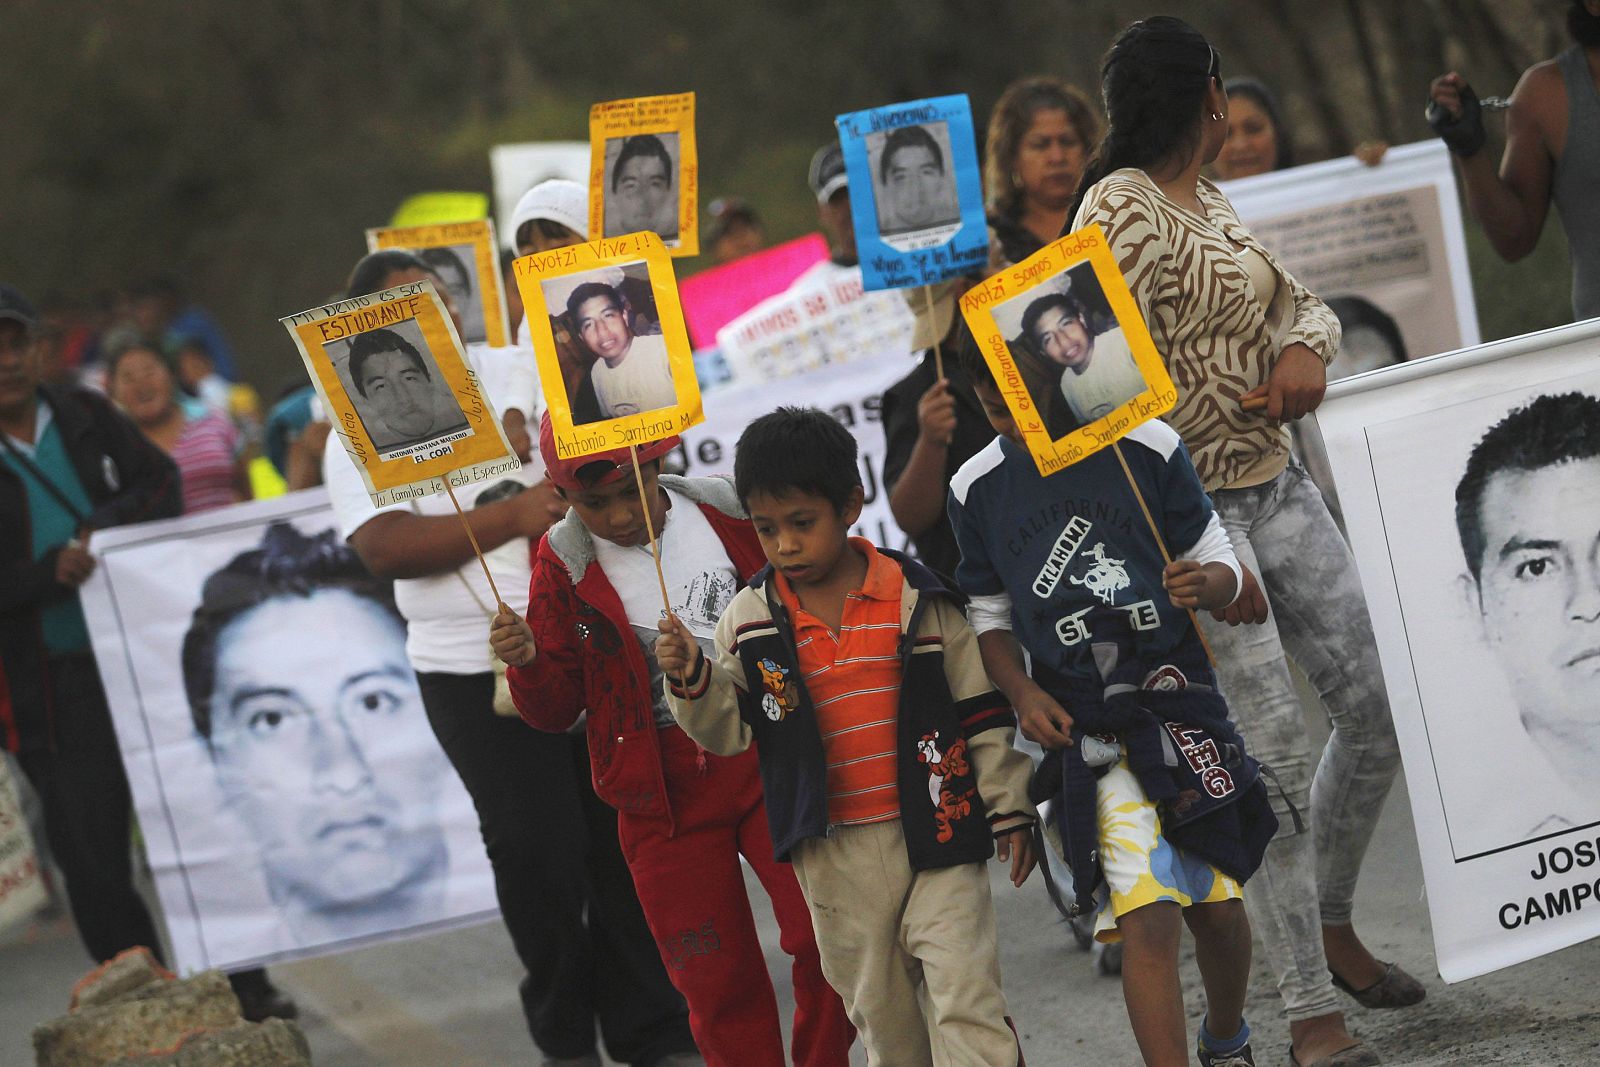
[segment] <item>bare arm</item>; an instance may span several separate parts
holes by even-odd
[[[904,532],[913,537],[918,536],[935,526],[943,516],[945,500],[945,472],[949,445],[956,428],[955,399],[946,380],[940,380],[928,389],[919,400],[917,408],[916,435],[903,469],[899,471],[890,490],[889,505],[896,522]],[[896,424],[888,447],[893,450],[905,447],[902,436],[909,427]]]
[[[1457,158],[1471,214],[1478,219],[1497,254],[1511,263],[1528,255],[1537,243],[1548,212],[1555,163],[1547,135],[1553,101],[1558,105],[1565,100],[1560,73],[1553,63],[1542,63],[1526,71],[1511,96],[1505,149],[1498,170],[1488,152],[1480,150],[1466,159]],[[1460,90],[1466,81],[1454,72],[1433,81],[1431,98],[1455,115],[1460,113]]]
[[[457,515],[425,516],[403,511],[391,511],[373,517],[350,535],[349,541],[370,571],[379,578],[418,578],[440,573],[464,564],[473,558],[473,550]],[[464,512],[482,550],[490,551],[518,537],[537,538],[564,513],[565,504],[547,480],[508,499]]]
[[[1008,700],[1018,715],[1020,727],[1024,735],[1047,749],[1069,747],[1073,744],[1070,734],[1073,721],[1070,715],[1035,683],[1027,673],[1021,647],[1010,630],[994,629],[978,634],[978,643],[985,671],[995,686]]]

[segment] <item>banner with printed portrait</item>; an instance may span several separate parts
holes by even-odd
[[[701,398],[670,259],[657,233],[642,232],[521,257],[513,263],[559,455],[564,457],[640,444],[677,434],[702,419]]]
[[[1116,441],[1140,424],[1171,409],[1177,399],[1175,389],[1099,226],[1093,225],[1062,238],[969,290],[961,299],[962,312],[979,345],[1040,473],[1050,474]]]
[[[1316,415],[1333,469],[1371,615],[1405,767],[1441,975],[1451,983],[1600,935],[1600,693],[1600,320],[1489,344],[1332,385]]]
[[[377,507],[446,490],[443,479],[448,473],[453,484],[480,480],[516,469],[520,465],[470,363],[465,358],[455,327],[431,282],[423,280],[316,308],[280,319],[293,338],[341,444],[353,458]]]
[[[1328,370],[1329,380],[1477,344],[1480,339],[1457,189],[1448,151],[1440,140],[1391,148],[1375,168],[1349,156],[1223,183],[1222,188],[1249,229],[1295,278],[1328,303],[1341,320],[1343,338],[1340,351]]]
[[[969,98],[962,94],[879,107],[838,116],[836,122],[851,192],[851,209],[865,288],[872,290],[932,285],[964,273],[983,270],[988,261],[988,235]]]
[[[493,220],[481,219],[475,221],[422,226],[379,228],[365,231],[369,251],[397,248],[413,251],[443,283],[460,318],[462,340],[466,345],[485,343],[498,348],[511,344]]]
[[[407,626],[394,605],[391,583],[373,578],[340,536],[325,492],[318,489],[165,521],[100,531],[93,542],[99,565],[81,596],[177,968],[184,973],[314,956],[486,920],[496,913],[494,885],[473,805],[432,733],[405,648]]]
[[[594,104],[590,111],[590,236],[612,238],[645,231],[656,233],[673,257],[698,255],[698,166],[694,124],[695,98],[691,93],[625,99]]]

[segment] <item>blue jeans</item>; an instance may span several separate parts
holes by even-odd
[[[1252,926],[1262,938],[1291,1022],[1339,1011],[1327,968],[1320,927],[1350,923],[1355,884],[1383,803],[1401,763],[1371,623],[1353,559],[1320,494],[1297,460],[1283,472],[1262,486],[1213,492],[1214,506],[1241,562],[1256,574],[1271,606],[1271,617],[1261,626],[1228,627],[1201,613],[1203,627],[1216,656],[1218,676],[1234,718],[1253,755],[1276,773],[1283,790],[1268,787],[1281,825],[1261,867],[1244,891]],[[1325,748],[1313,753],[1288,665],[1291,658],[1321,695],[1333,729]],[[1308,832],[1297,832],[1288,805],[1297,808]]]

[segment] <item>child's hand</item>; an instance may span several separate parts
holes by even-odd
[[[1002,834],[996,838],[997,859],[1002,862],[1010,862],[1011,867],[1010,876],[1014,887],[1020,887],[1031,874],[1036,864],[1031,826],[1023,826]]]
[[[1174,607],[1192,609],[1201,607],[1207,588],[1207,577],[1203,565],[1197,561],[1189,559],[1178,559],[1168,564],[1163,572],[1163,584]]]
[[[1073,746],[1070,733],[1073,723],[1072,717],[1051,697],[1035,684],[1029,683],[1028,687],[1015,702],[1015,709],[1019,717],[1020,728],[1025,737],[1050,750]]]
[[[674,616],[670,615],[658,621],[658,627],[663,635],[656,640],[655,651],[658,666],[667,676],[683,679],[691,678],[696,672],[702,655],[698,643],[684,624]]]
[[[494,616],[490,636],[491,646],[496,655],[509,666],[522,667],[532,663],[536,656],[536,649],[532,632],[525,620],[513,612],[501,611]]]
[[[1269,605],[1256,577],[1248,566],[1241,565],[1243,582],[1238,596],[1232,604],[1211,612],[1213,618],[1232,626],[1243,624],[1262,624],[1269,616]]]

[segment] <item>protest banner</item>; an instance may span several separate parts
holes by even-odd
[[[871,539],[874,544],[916,555],[911,542],[896,524],[888,504],[889,493],[883,479],[886,442],[881,413],[882,392],[906,374],[913,361],[903,352],[893,357],[883,356],[827,365],[789,381],[784,389],[776,390],[764,381],[731,384],[705,397],[705,421],[684,435],[681,451],[667,460],[669,467],[693,475],[732,474],[736,442],[748,423],[784,404],[804,403],[828,412],[855,437],[859,450],[860,473],[864,489],[864,508],[851,533]]]
[[[885,106],[837,116],[836,122],[850,186],[852,216],[865,288],[871,290],[927,286],[982,268],[988,263],[988,237],[969,99],[963,94]]]
[[[515,235],[509,227],[516,204],[529,189],[549,179],[571,180],[588,188],[590,148],[586,141],[553,141],[499,144],[490,148],[494,212],[499,237],[509,247],[514,247]]]
[[[1040,472],[1045,476],[1113,443],[1136,426],[1169,410],[1176,403],[1177,393],[1098,224],[1064,236],[1023,261],[973,287],[961,299],[961,309]]]
[[[432,734],[405,649],[406,624],[395,609],[390,583],[373,578],[339,535],[326,493],[316,489],[171,520],[99,531],[94,544],[99,566],[82,591],[82,601],[176,964],[184,972],[308,957],[486,920],[496,912],[493,880],[472,803]]]
[[[696,350],[707,348],[716,342],[718,331],[761,301],[784,291],[812,266],[828,257],[827,241],[820,235],[813,233],[700,272],[680,281],[679,291],[690,339]]]
[[[468,222],[408,227],[375,228],[365,231],[369,251],[399,247],[416,253],[448,289],[461,322],[462,341],[467,344],[485,343],[499,348],[511,344],[493,221],[485,219]]]
[[[0,759],[0,932],[26,919],[47,903],[48,899],[36,853],[12,778],[10,761]]]
[[[698,255],[698,169],[694,122],[695,98],[691,93],[626,99],[594,104],[590,111],[590,236],[608,238],[646,231],[656,233],[673,257]]]
[[[791,377],[838,363],[889,358],[905,372],[904,358],[911,353],[915,320],[902,294],[896,291],[865,291],[857,268],[838,268],[826,263],[800,277],[790,289],[763,301],[725,325],[715,338],[736,383],[754,383]]]
[[[1341,349],[1329,369],[1329,380],[1479,343],[1480,338],[1458,195],[1447,148],[1434,140],[1390,149],[1376,168],[1349,157],[1287,169],[1221,184],[1223,190],[1248,228],[1297,280],[1330,304],[1344,327]]]
[[[1340,491],[1348,535],[1361,573],[1406,772],[1441,977],[1453,983],[1600,935],[1600,793],[1593,787],[1600,753],[1600,319],[1468,349],[1333,384],[1316,415]]]

